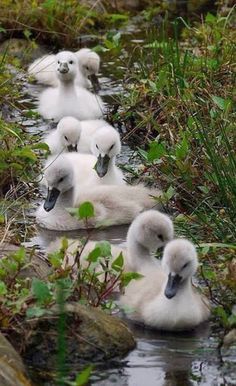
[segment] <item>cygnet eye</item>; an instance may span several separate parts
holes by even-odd
[[[73,64],[74,63],[72,59],[71,61],[70,59],[69,64]]]
[[[188,266],[188,262],[186,263],[182,266],[182,269],[184,269]]]
[[[96,143],[96,147],[99,151],[99,148],[97,144]]]
[[[162,234],[158,234],[158,238],[163,242],[164,242],[164,238]]]
[[[58,64],[60,64],[60,61],[58,59]]]
[[[109,150],[109,151],[113,149],[112,148],[114,147],[114,144],[112,144],[112,145]]]
[[[64,179],[64,177],[61,177],[58,181],[58,183],[61,183]]]
[[[89,70],[90,70],[89,66],[86,66],[86,69]]]
[[[68,137],[66,136],[64,136],[65,140],[68,141]]]

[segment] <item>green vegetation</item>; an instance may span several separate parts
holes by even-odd
[[[42,1],[38,0],[33,1],[29,0],[24,0],[24,7],[21,1],[17,2],[10,0],[3,0],[0,7],[1,21],[1,31],[11,36],[23,36],[29,39],[35,38],[38,41],[45,42],[46,44],[50,43],[59,47],[78,47],[80,34],[91,33],[97,34],[97,30],[117,27],[128,21],[127,13],[115,13],[109,2],[102,4],[92,5],[85,1],[69,0],[65,1],[49,0]]]
[[[216,311],[223,325],[232,324],[231,310],[236,294],[235,278],[236,188],[235,172],[236,168],[235,102],[233,95],[235,84],[235,44],[236,32],[233,26],[235,22],[235,13],[233,9],[226,18],[207,13],[204,23],[189,26],[180,18],[173,24],[174,38],[166,36],[166,26],[164,22],[161,36],[156,30],[150,31],[144,44],[135,54],[136,67],[132,63],[127,73],[127,79],[124,83],[125,92],[118,101],[122,107],[120,113],[116,114],[115,119],[121,120],[132,129],[125,136],[131,141],[137,138],[141,147],[138,151],[144,165],[144,173],[152,181],[159,182],[161,186],[165,187],[164,204],[175,208],[178,213],[175,222],[179,233],[193,239],[199,246],[199,250],[202,257],[202,275],[210,291],[210,296],[217,305]],[[183,29],[180,38],[177,37],[177,31],[182,23]]]
[[[73,0],[60,2],[54,0],[36,1],[15,2],[3,0],[0,7],[1,18],[0,31],[5,36],[24,36],[34,48],[36,42],[49,42],[57,47],[78,47],[78,38],[81,33],[95,33],[98,28],[107,31],[96,50],[113,58],[120,55],[122,63],[129,57],[123,83],[124,92],[115,98],[121,107],[112,117],[113,122],[125,125],[128,129],[124,136],[142,160],[142,176],[152,184],[159,183],[165,192],[161,199],[168,212],[174,212],[176,233],[191,239],[197,244],[201,261],[200,276],[212,301],[216,305],[214,321],[226,330],[236,326],[236,319],[232,312],[236,294],[235,225],[236,212],[235,99],[235,64],[236,54],[235,7],[226,15],[208,13],[202,22],[188,23],[180,17],[172,24],[166,16],[161,28],[150,28],[143,43],[129,53],[120,32],[107,30],[127,22],[127,13],[116,13],[105,6],[103,13]],[[120,254],[110,266],[111,252],[110,243],[100,241],[87,256],[87,266],[81,265],[81,254],[89,238],[89,232],[88,237],[80,240],[80,246],[71,254],[69,240],[63,239],[60,250],[50,255],[49,260],[52,270],[44,279],[25,280],[25,271],[31,267],[35,251],[27,251],[22,248],[0,260],[0,326],[7,334],[13,331],[24,340],[24,320],[49,314],[53,306],[59,305],[61,313],[58,324],[58,384],[64,384],[66,373],[64,368],[66,349],[64,303],[70,299],[85,304],[103,308],[108,313],[116,306],[108,297],[115,288],[126,285],[138,275],[122,273],[123,258]],[[36,181],[41,171],[40,159],[47,151],[47,147],[39,143],[40,137],[30,135],[21,123],[20,117],[38,118],[23,102],[22,79],[18,78],[22,62],[9,56],[7,50],[0,55],[0,105],[2,113],[0,120],[0,200],[0,242],[7,240],[21,240],[26,238],[27,222],[22,236],[15,221],[28,205],[37,190]],[[93,215],[93,209],[88,202],[72,213],[85,220]],[[91,370],[90,366],[76,378],[75,385],[86,384]],[[146,10],[143,14],[144,19],[150,21],[161,10],[157,7]],[[135,178],[139,177],[141,168],[134,169],[125,165]],[[65,263],[72,257],[75,262],[73,266]],[[173,33],[169,36],[170,25]]]

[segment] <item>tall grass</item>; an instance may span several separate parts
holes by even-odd
[[[133,133],[140,137],[141,155],[150,177],[161,184],[166,193],[163,198],[169,199],[179,214],[176,219],[177,232],[193,240],[200,245],[211,245],[208,249],[203,250],[205,265],[211,272],[217,272],[211,282],[212,288],[218,288],[219,279],[223,289],[218,289],[217,298],[223,297],[223,303],[228,310],[236,290],[230,272],[230,266],[235,255],[236,211],[236,165],[235,102],[233,98],[235,79],[234,69],[236,57],[235,42],[235,10],[231,9],[229,16],[223,17],[207,14],[204,21],[191,26],[181,19],[177,19],[173,24],[172,37],[167,30],[168,23],[164,21],[162,29],[153,29],[147,33],[145,45],[135,51],[136,55],[130,68],[127,78],[133,82],[132,88],[124,83],[126,93],[119,98],[123,109],[118,117],[127,124],[132,117],[133,129],[125,135],[132,138]],[[184,27],[180,34],[180,24]],[[224,273],[222,273],[222,263],[224,268]]]

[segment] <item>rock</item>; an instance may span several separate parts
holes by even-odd
[[[235,328],[231,330],[224,336],[223,343],[223,347],[227,348],[234,344],[236,344],[236,328]]]
[[[21,359],[19,355],[5,337],[0,333],[0,386],[31,386],[31,382],[27,378],[25,368]]]
[[[74,373],[80,370],[82,365],[88,362],[91,363],[107,360],[116,357],[122,357],[135,347],[135,341],[132,334],[126,325],[122,321],[115,317],[109,315],[99,309],[87,307],[83,305],[75,303],[66,304],[66,309],[67,313],[66,318],[66,366]],[[58,328],[58,309],[54,308],[52,314],[37,319],[37,321],[29,322],[28,330],[32,330],[27,339],[25,350],[25,358],[28,363],[35,368],[38,374],[49,371],[56,368],[58,336],[57,332]]]

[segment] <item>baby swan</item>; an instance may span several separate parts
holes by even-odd
[[[97,131],[92,138],[91,149],[92,154],[98,159],[94,168],[100,178],[100,182],[104,184],[125,184],[123,172],[116,166],[116,156],[120,153],[121,149],[120,134],[111,126],[107,125]]]
[[[130,283],[120,301],[121,305],[130,306],[131,312],[128,317],[149,327],[164,330],[176,331],[192,329],[208,319],[210,315],[210,311],[208,301],[193,288],[191,280],[197,269],[198,263],[197,255],[195,247],[190,241],[183,239],[176,239],[169,242],[165,247],[162,262],[162,267],[150,271],[146,276],[135,282]]]
[[[173,238],[173,224],[168,216],[156,210],[148,210],[136,216],[129,228],[127,236],[127,246],[122,246],[111,244],[111,250],[113,258],[114,259],[122,252],[124,259],[124,271],[136,271],[144,273],[146,267],[149,271],[154,267],[158,267],[160,262],[154,257],[151,257],[151,253],[162,247]],[[69,247],[67,251],[67,254],[69,258],[68,264],[73,266],[77,248],[81,248],[81,242],[78,240],[69,239],[68,241]],[[96,247],[96,241],[89,241],[83,249],[81,256],[82,260],[86,258],[91,250]],[[62,239],[58,238],[49,245],[47,249],[48,254],[54,252],[60,249],[61,245]]]
[[[82,87],[88,88],[92,85],[95,92],[96,93],[98,93],[100,89],[99,81],[97,76],[99,71],[100,65],[100,59],[99,55],[95,52],[88,48],[83,48],[76,52],[76,55],[78,59],[79,68],[79,72],[76,79],[76,83]]]
[[[39,105],[38,112],[45,118],[57,121],[66,116],[72,116],[78,119],[84,120],[89,119],[96,119],[101,117],[103,113],[103,105],[100,97],[96,96],[85,89],[75,85],[75,79],[78,72],[78,63],[76,55],[68,51],[63,51],[56,55],[57,67],[57,77],[59,81],[59,85],[56,87],[50,87],[43,91],[39,99]]]
[[[148,210],[138,215],[133,221],[129,228],[127,235],[127,241],[126,264],[127,270],[141,272],[143,273],[150,270],[155,266],[159,266],[159,262],[156,258],[151,256],[151,253],[156,252],[156,250],[162,247],[173,238],[174,231],[171,219],[165,214],[155,210]]]
[[[85,227],[84,222],[78,220],[70,215],[66,209],[71,207],[78,208],[82,202],[89,201],[94,205],[95,215],[89,222],[89,227],[129,224],[138,213],[155,205],[155,202],[151,196],[159,195],[160,191],[150,190],[142,186],[110,185],[101,185],[87,186],[79,183],[77,173],[77,168],[70,159],[71,155],[76,155],[74,152],[69,154],[64,154],[57,158],[45,171],[45,179],[48,190],[47,197],[45,201],[36,212],[36,220],[41,227],[54,230],[67,230],[80,229]]]
[[[93,88],[95,92],[98,92],[100,88],[98,80],[97,75],[99,71],[100,63],[100,58],[98,54],[87,48],[82,48],[74,54],[77,56],[78,64],[78,70],[75,81],[76,85],[86,88],[90,88],[92,83]],[[57,87],[59,83],[56,73],[56,55],[50,54],[52,55],[46,55],[37,59],[29,66],[28,71],[29,75],[33,75],[38,82],[53,87]]]
[[[57,154],[63,152],[70,152],[77,151],[77,148],[81,133],[82,129],[80,121],[73,117],[63,117],[59,122],[56,129],[54,130],[44,138],[44,142],[49,146],[51,154]]]

